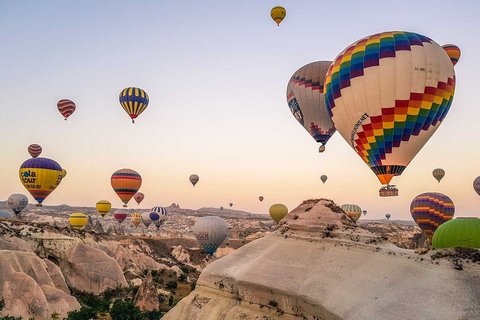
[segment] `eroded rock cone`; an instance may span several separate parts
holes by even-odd
[[[138,291],[134,299],[134,303],[141,309],[147,311],[159,310],[160,306],[157,289],[151,273],[150,270],[140,286]]]

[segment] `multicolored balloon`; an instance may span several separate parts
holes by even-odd
[[[452,104],[455,86],[455,72],[451,62],[442,47],[427,37],[411,32],[385,32],[364,38],[352,44],[339,54],[330,67],[325,80],[325,102],[336,128],[347,142],[378,177],[382,184],[389,184],[392,178],[401,174],[410,162],[442,123]]]
[[[325,75],[332,62],[330,61],[318,61],[306,65],[295,72],[289,81],[286,93],[289,109],[296,119],[313,138],[316,142],[321,143],[319,152],[325,151],[325,145],[330,138],[336,131],[330,115],[325,105],[324,92],[324,87]]]
[[[275,7],[271,9],[271,16],[273,20],[277,23],[277,27],[282,22],[286,15],[286,11],[283,7],[279,6],[275,6]]]
[[[74,102],[68,99],[62,99],[57,103],[57,107],[60,113],[64,116],[64,120],[68,120],[66,119],[76,110],[76,106]]]
[[[480,195],[480,176],[476,178],[473,183],[473,187],[477,194]]]
[[[111,178],[111,183],[112,187],[118,196],[122,201],[124,203],[124,207],[127,207],[127,204],[131,198],[135,195],[141,186],[142,182],[142,178],[136,171],[129,169],[121,169],[114,172]]]
[[[10,195],[7,201],[8,206],[9,206],[16,215],[19,215],[28,204],[28,199],[25,195],[21,194],[13,194],[11,195]]]
[[[136,229],[141,222],[142,222],[141,213],[133,213],[131,217],[131,221],[133,225],[134,225]]]
[[[56,161],[46,158],[41,158],[37,157],[26,160],[21,166],[19,172],[19,177],[22,183],[38,203],[37,206],[41,206],[46,197],[55,190],[62,180],[63,176],[62,168]]]
[[[121,224],[127,217],[128,215],[128,211],[124,209],[119,209],[115,211],[113,215],[116,220]]]
[[[135,123],[134,119],[138,117],[147,107],[149,102],[149,97],[147,93],[143,90],[139,88],[133,87],[129,87],[124,89],[120,92],[119,99],[120,103],[123,108],[131,118],[133,123]]]
[[[81,230],[84,227],[88,220],[86,215],[82,213],[72,213],[69,218],[69,222],[72,227],[77,230]]]
[[[328,177],[326,175],[322,175],[320,178],[320,180],[324,183],[327,181]]]
[[[341,208],[348,216],[352,218],[355,222],[358,221],[362,214],[362,210],[361,209],[358,205],[352,204],[345,204],[341,206]]]
[[[42,150],[42,147],[40,145],[36,144],[30,144],[28,148],[28,152],[33,158],[37,157],[41,154]]]
[[[196,238],[199,243],[209,255],[213,255],[219,246],[222,244],[226,237],[228,229],[226,222],[222,218],[215,216],[205,216],[207,217],[202,217],[197,220],[194,225],[193,231]]]
[[[262,196],[261,197],[260,195],[259,200],[261,203],[264,199],[264,197]]]
[[[192,174],[189,178],[190,181],[195,188],[196,183],[199,181],[199,176],[195,174]]]
[[[436,180],[437,180],[439,184],[441,180],[445,175],[445,171],[443,169],[439,168],[433,170],[432,174]]]
[[[288,213],[288,209],[285,205],[281,204],[273,204],[269,209],[269,213],[273,220],[278,224]]]
[[[137,192],[134,196],[134,200],[136,201],[138,205],[142,202],[144,198],[144,194],[140,192]]]
[[[460,48],[455,45],[451,44],[447,44],[442,46],[446,52],[450,59],[454,67],[456,65],[461,55],[461,53]]]
[[[96,209],[99,214],[103,217],[104,216],[110,211],[111,207],[112,207],[110,202],[106,200],[101,200],[96,203]]]
[[[452,219],[455,211],[454,205],[451,199],[447,196],[443,194],[434,192],[430,192],[421,194],[414,198],[410,206],[410,211],[414,220],[427,236],[431,242],[435,231],[443,223]]]

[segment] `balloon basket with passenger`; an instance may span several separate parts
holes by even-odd
[[[398,196],[398,189],[394,186],[396,185],[386,185],[388,186],[383,186],[379,191],[379,196],[381,197],[385,197]]]

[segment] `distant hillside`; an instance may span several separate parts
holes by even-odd
[[[210,207],[203,207],[198,209],[195,211],[201,212],[205,212],[221,214],[230,214],[248,216],[256,216],[260,214],[245,212],[247,211],[237,210],[225,208],[222,210],[218,209],[220,208]]]
[[[383,224],[395,224],[399,225],[416,226],[416,223],[412,220],[399,220],[375,219],[365,219],[361,218],[357,223],[361,226],[372,223]]]

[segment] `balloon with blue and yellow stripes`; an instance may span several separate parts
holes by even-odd
[[[129,87],[124,89],[120,92],[119,99],[120,104],[127,113],[131,118],[133,123],[135,123],[134,119],[138,117],[147,107],[149,102],[149,97],[147,93],[143,90],[139,88],[133,87]]]

